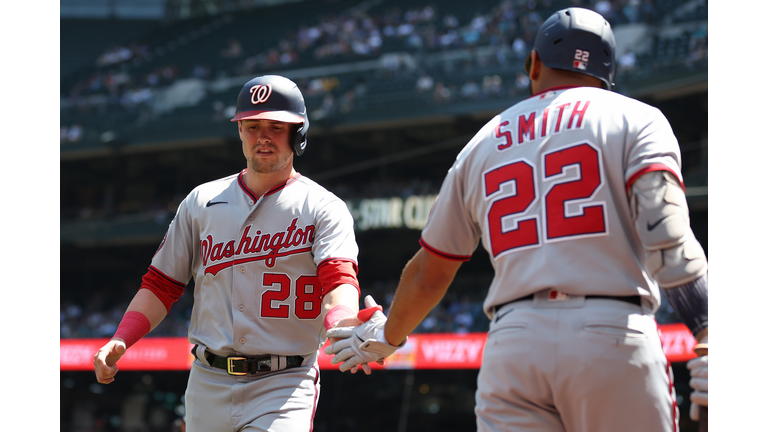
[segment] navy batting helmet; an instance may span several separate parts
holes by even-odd
[[[309,124],[306,107],[303,96],[297,85],[289,79],[278,75],[266,75],[252,79],[245,84],[238,95],[235,117],[230,121],[261,119],[279,121],[297,125],[293,133],[292,146],[294,154],[300,156],[305,151]]]
[[[588,9],[573,7],[557,11],[543,23],[536,36],[533,47],[544,65],[550,68],[566,70],[582,73],[600,79],[603,83],[603,87],[610,90],[613,84],[616,66],[615,56],[616,46],[615,39],[610,24],[598,13]],[[526,73],[530,71],[531,60],[530,55],[525,64]]]

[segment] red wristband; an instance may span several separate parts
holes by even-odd
[[[323,324],[326,330],[327,330],[335,326],[341,319],[356,315],[355,314],[352,309],[344,305],[338,305],[333,308],[327,313]]]
[[[128,348],[135,344],[138,340],[150,332],[151,328],[150,322],[146,316],[143,313],[135,311],[126,312],[117,329],[112,339],[119,338],[123,340]]]

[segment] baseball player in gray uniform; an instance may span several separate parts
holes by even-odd
[[[569,8],[556,12],[542,24],[526,63],[533,94],[490,120],[465,147],[447,174],[420,240],[421,248],[405,267],[388,316],[378,312],[361,326],[332,329],[328,336],[343,338],[326,349],[343,370],[390,355],[441,300],[459,268],[481,241],[496,271],[483,306],[491,322],[475,395],[478,431],[544,431],[593,432],[638,431],[671,432],[678,428],[678,411],[670,367],[663,351],[655,318],[661,290],[699,342],[707,342],[708,324],[707,259],[691,230],[681,174],[679,146],[668,121],[658,109],[610,91],[615,71],[615,40],[610,26],[601,15],[587,9]]]
[[[162,321],[191,278],[195,281],[194,304],[188,336],[195,356],[185,396],[187,430],[191,432],[274,431],[311,431],[320,388],[317,351],[326,342],[326,330],[338,324],[358,325],[357,247],[352,218],[344,202],[319,185],[293,170],[293,158],[304,153],[309,125],[303,97],[297,86],[287,78],[270,75],[249,80],[239,93],[235,118],[248,166],[242,172],[197,186],[181,203],[152,262],[114,337],[94,355],[94,368],[99,383],[113,382],[119,358],[137,341]]]

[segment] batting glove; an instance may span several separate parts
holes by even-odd
[[[335,354],[330,363],[335,365],[341,363],[339,369],[344,372],[358,365],[381,361],[405,345],[407,339],[399,346],[394,346],[388,343],[384,337],[384,329],[387,319],[381,310],[381,307],[377,305],[371,296],[367,296],[365,300],[366,309],[360,312],[360,316],[370,314],[370,319],[357,327],[344,327],[332,328],[327,331],[327,337],[343,339],[325,348],[325,353],[329,355]]]
[[[691,380],[689,384],[693,390],[690,396],[691,403],[690,418],[694,421],[699,421],[699,406],[708,407],[708,355],[695,358],[687,362],[687,367],[690,371]]]

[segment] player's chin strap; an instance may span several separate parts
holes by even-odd
[[[342,372],[349,370],[358,365],[380,361],[392,354],[407,343],[407,338],[400,346],[394,346],[388,343],[384,337],[384,329],[387,319],[381,306],[377,305],[371,296],[367,296],[365,300],[367,308],[360,311],[357,317],[364,323],[356,327],[343,327],[330,329],[327,333],[327,337],[343,339],[325,348],[325,353],[330,355],[335,354],[330,363],[335,365],[341,363],[339,367]]]

